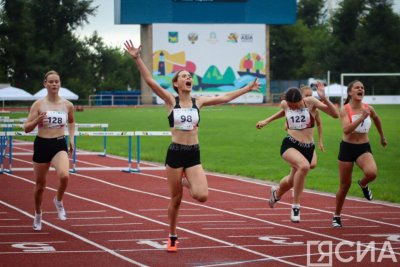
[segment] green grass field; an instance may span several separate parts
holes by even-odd
[[[199,134],[203,167],[209,171],[237,175],[270,181],[276,183],[289,172],[289,166],[281,158],[279,153],[281,142],[286,133],[284,129],[284,118],[276,121],[260,130],[255,128],[256,122],[269,116],[277,111],[279,107],[242,105],[222,105],[224,106],[207,107],[202,109]],[[385,149],[379,144],[379,136],[374,125],[370,131],[370,140],[375,159],[378,166],[378,177],[371,186],[375,199],[400,203],[400,187],[397,182],[400,172],[397,168],[400,163],[400,146],[399,142],[400,124],[396,123],[397,119],[396,114],[400,114],[400,105],[374,105],[376,110],[382,121],[383,127],[389,146]],[[148,107],[102,108],[87,109],[83,112],[76,112],[76,121],[80,123],[109,123],[109,131],[128,131],[143,130],[168,131],[167,111],[164,106],[152,106]],[[339,184],[337,160],[338,149],[342,134],[341,125],[339,119],[334,119],[321,112],[323,127],[323,138],[326,151],[322,153],[317,147],[318,163],[315,169],[310,171],[306,180],[306,188],[328,192],[335,193]],[[142,160],[157,162],[164,162],[167,147],[170,142],[170,137],[141,137],[141,154]],[[128,137],[109,137],[107,144],[107,153],[123,156],[127,156]],[[103,137],[78,137],[77,146],[81,149],[95,151],[102,151],[103,145]],[[362,175],[356,166],[353,173],[353,184],[348,195],[362,197],[362,193],[356,182]],[[93,131],[96,129],[79,129],[83,131]],[[317,134],[315,129],[315,139]]]

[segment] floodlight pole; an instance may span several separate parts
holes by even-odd
[[[153,63],[152,50],[153,52],[152,44],[153,40],[152,29],[152,24],[140,24],[141,42],[142,47],[141,54],[142,60],[149,70],[152,75],[153,73]],[[142,75],[140,75],[141,91],[141,104],[153,104],[153,95],[152,91],[146,83]]]

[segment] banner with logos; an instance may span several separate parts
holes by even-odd
[[[265,71],[266,59],[266,32],[264,24],[153,24],[153,76],[157,82],[169,91],[174,92],[171,82],[173,75],[178,71],[184,69],[190,72],[193,77],[193,95],[210,95],[223,94],[240,88],[257,78],[261,83],[261,93],[254,92],[250,93],[252,96],[238,98],[235,103],[262,103],[266,92],[266,75]],[[162,99],[157,99],[157,103],[162,103]]]

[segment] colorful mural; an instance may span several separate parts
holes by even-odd
[[[193,78],[193,92],[228,92],[246,85],[257,77],[262,84],[261,91],[264,95],[266,91],[265,56],[265,25],[207,25],[153,24],[153,76],[164,88],[173,92],[171,80],[175,73],[180,70],[185,69],[191,73]]]

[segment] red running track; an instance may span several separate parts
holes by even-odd
[[[350,197],[346,202],[342,218],[344,228],[335,229],[330,226],[335,203],[334,195],[305,191],[302,197],[301,222],[296,224],[290,222],[291,194],[286,194],[273,210],[266,203],[271,185],[258,180],[208,173],[210,195],[205,205],[192,200],[186,189],[181,208],[178,226],[179,244],[177,253],[166,253],[166,244],[168,233],[167,210],[169,195],[164,171],[143,171],[137,174],[106,170],[107,166],[127,167],[127,160],[116,157],[101,157],[94,155],[78,155],[78,167],[105,167],[98,171],[79,171],[70,175],[70,180],[64,203],[68,216],[66,221],[58,221],[52,201],[57,187],[57,180],[54,171],[50,172],[43,202],[44,222],[41,232],[33,232],[32,227],[34,177],[32,172],[20,171],[15,169],[32,167],[31,155],[16,155],[13,159],[13,172],[0,174],[0,266],[158,266],[342,266],[345,262],[349,266],[399,266],[400,254],[400,205],[375,201],[370,202]],[[15,151],[31,151],[32,145],[15,146]]]

